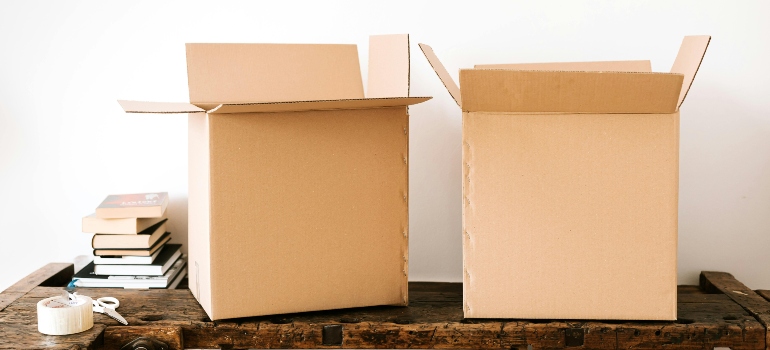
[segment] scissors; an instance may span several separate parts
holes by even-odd
[[[120,303],[118,299],[113,297],[102,297],[92,301],[93,305],[93,312],[96,312],[104,314],[114,319],[124,325],[128,325],[128,323],[115,309],[119,307]]]

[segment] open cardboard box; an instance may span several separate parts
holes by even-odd
[[[409,42],[407,34],[370,37],[368,90],[365,98],[356,45],[310,44],[186,44],[190,103],[119,101],[127,113],[189,113],[189,288],[212,320],[218,319],[377,305],[407,305],[408,260],[408,105],[427,101],[430,97],[409,97]]]
[[[477,65],[474,69],[461,69],[459,88],[428,45],[419,46],[462,111],[464,315],[469,318],[604,319],[675,320],[677,287],[677,227],[679,156],[679,110],[711,39],[707,36],[685,37],[671,73],[651,73],[649,61],[583,62],[532,64]]]

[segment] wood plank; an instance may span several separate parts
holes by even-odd
[[[742,307],[759,321],[766,328],[765,340],[766,344],[770,346],[770,332],[766,331],[770,323],[770,302],[734,278],[734,276],[728,273],[723,272],[703,271],[700,276],[700,285],[703,290],[707,292],[720,292],[726,295]]]
[[[37,286],[44,285],[61,285],[69,281],[74,274],[74,265],[70,263],[49,263],[6,289],[0,295],[0,311],[2,311],[14,301]]]
[[[75,334],[54,336],[41,334],[37,330],[37,325],[35,316],[33,311],[32,315],[26,315],[32,318],[33,323],[25,324],[0,322],[0,349],[86,349],[91,350],[99,348],[102,343],[102,335],[106,327],[104,324],[94,324],[94,327],[89,330]]]
[[[526,349],[530,345],[535,349],[574,347],[589,349],[644,348],[711,349],[715,347],[729,347],[733,349],[764,349],[766,344],[766,329],[741,306],[723,294],[705,294],[691,287],[680,288],[679,318],[677,322],[506,320],[464,319],[462,313],[462,284],[410,283],[410,306],[361,308],[235,319],[211,322],[188,290],[133,290],[97,288],[77,288],[78,293],[94,297],[113,296],[121,300],[119,311],[128,321],[131,326],[123,326],[102,314],[94,314],[95,322],[106,329],[102,338],[93,340],[97,345],[116,350],[127,342],[139,336],[151,336],[164,341],[173,348],[211,348],[234,349],[261,348],[429,348]],[[45,341],[58,343],[58,337],[52,340],[36,332],[34,306],[37,301],[60,292],[61,288],[37,287],[22,296],[0,314],[0,324],[11,324],[19,333],[29,335],[25,347],[44,347]],[[0,348],[14,347],[3,340],[9,331],[0,326]],[[89,347],[86,342],[74,342],[58,345],[66,348],[74,346]]]
[[[169,350],[180,350],[184,349],[181,327],[166,327],[124,326],[117,327],[109,327],[105,330],[104,337],[104,350],[118,350],[126,344],[140,337],[150,337],[166,344]]]
[[[463,318],[461,306],[462,294],[461,284],[433,285],[410,284],[410,307],[375,307],[236,319],[210,322],[188,290],[166,290],[78,289],[79,293],[97,297],[109,294],[121,299],[120,311],[133,327],[148,329],[168,327],[181,327],[185,346],[189,348],[402,348],[526,348],[529,344],[536,348],[557,348],[582,342],[584,348],[608,349],[618,347],[664,348],[673,346],[688,349],[722,347],[737,349],[765,349],[765,331],[762,325],[731,299],[721,294],[697,294],[690,287],[681,297],[679,322],[609,322],[497,320],[469,320]],[[19,302],[47,296],[57,289],[40,287],[32,291]],[[101,315],[95,315],[97,322],[106,324],[118,331],[126,328]],[[329,336],[338,331],[340,343],[329,343]]]
[[[767,300],[770,301],[770,290],[756,290],[755,292]]]

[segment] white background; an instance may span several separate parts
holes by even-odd
[[[410,280],[461,281],[461,183],[460,166],[461,114],[417,47],[418,41],[430,44],[456,78],[457,68],[486,63],[651,59],[654,71],[668,71],[684,34],[712,34],[713,41],[682,109],[679,248],[679,284],[694,284],[701,270],[726,270],[751,287],[770,289],[770,87],[770,3],[766,1],[657,1],[469,2],[458,4],[390,0],[375,2],[222,2],[210,3],[139,1],[21,1],[0,3],[0,263],[0,291],[50,261],[70,262],[76,255],[89,254],[90,234],[80,233],[80,222],[107,194],[155,191],[170,191],[171,226],[175,241],[186,243],[187,134],[186,116],[125,115],[115,99],[187,101],[184,42],[358,43],[363,70],[366,71],[368,34],[410,33],[412,45],[412,96],[435,96],[432,101],[411,107],[410,172]]]

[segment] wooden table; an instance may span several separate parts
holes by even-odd
[[[188,289],[166,290],[138,290],[78,288],[80,294],[96,297],[113,296],[121,300],[120,312],[131,326],[123,326],[101,314],[95,314],[95,327],[88,331],[70,336],[46,336],[37,332],[35,304],[45,297],[57,295],[73,274],[73,265],[52,263],[36,271],[0,294],[0,349],[39,348],[64,349],[118,349],[141,335],[166,343],[169,349],[195,348],[200,349],[214,348],[229,349],[254,348],[460,348],[493,349],[551,349],[560,348],[593,349],[642,348],[711,349],[718,347],[729,347],[733,349],[769,349],[767,326],[770,319],[770,292],[751,290],[727,273],[705,271],[701,275],[700,286],[680,286],[678,293],[679,320],[675,322],[574,321],[538,320],[474,320],[462,318],[462,285],[455,283],[409,283],[410,307],[378,307],[227,320],[211,322]]]

